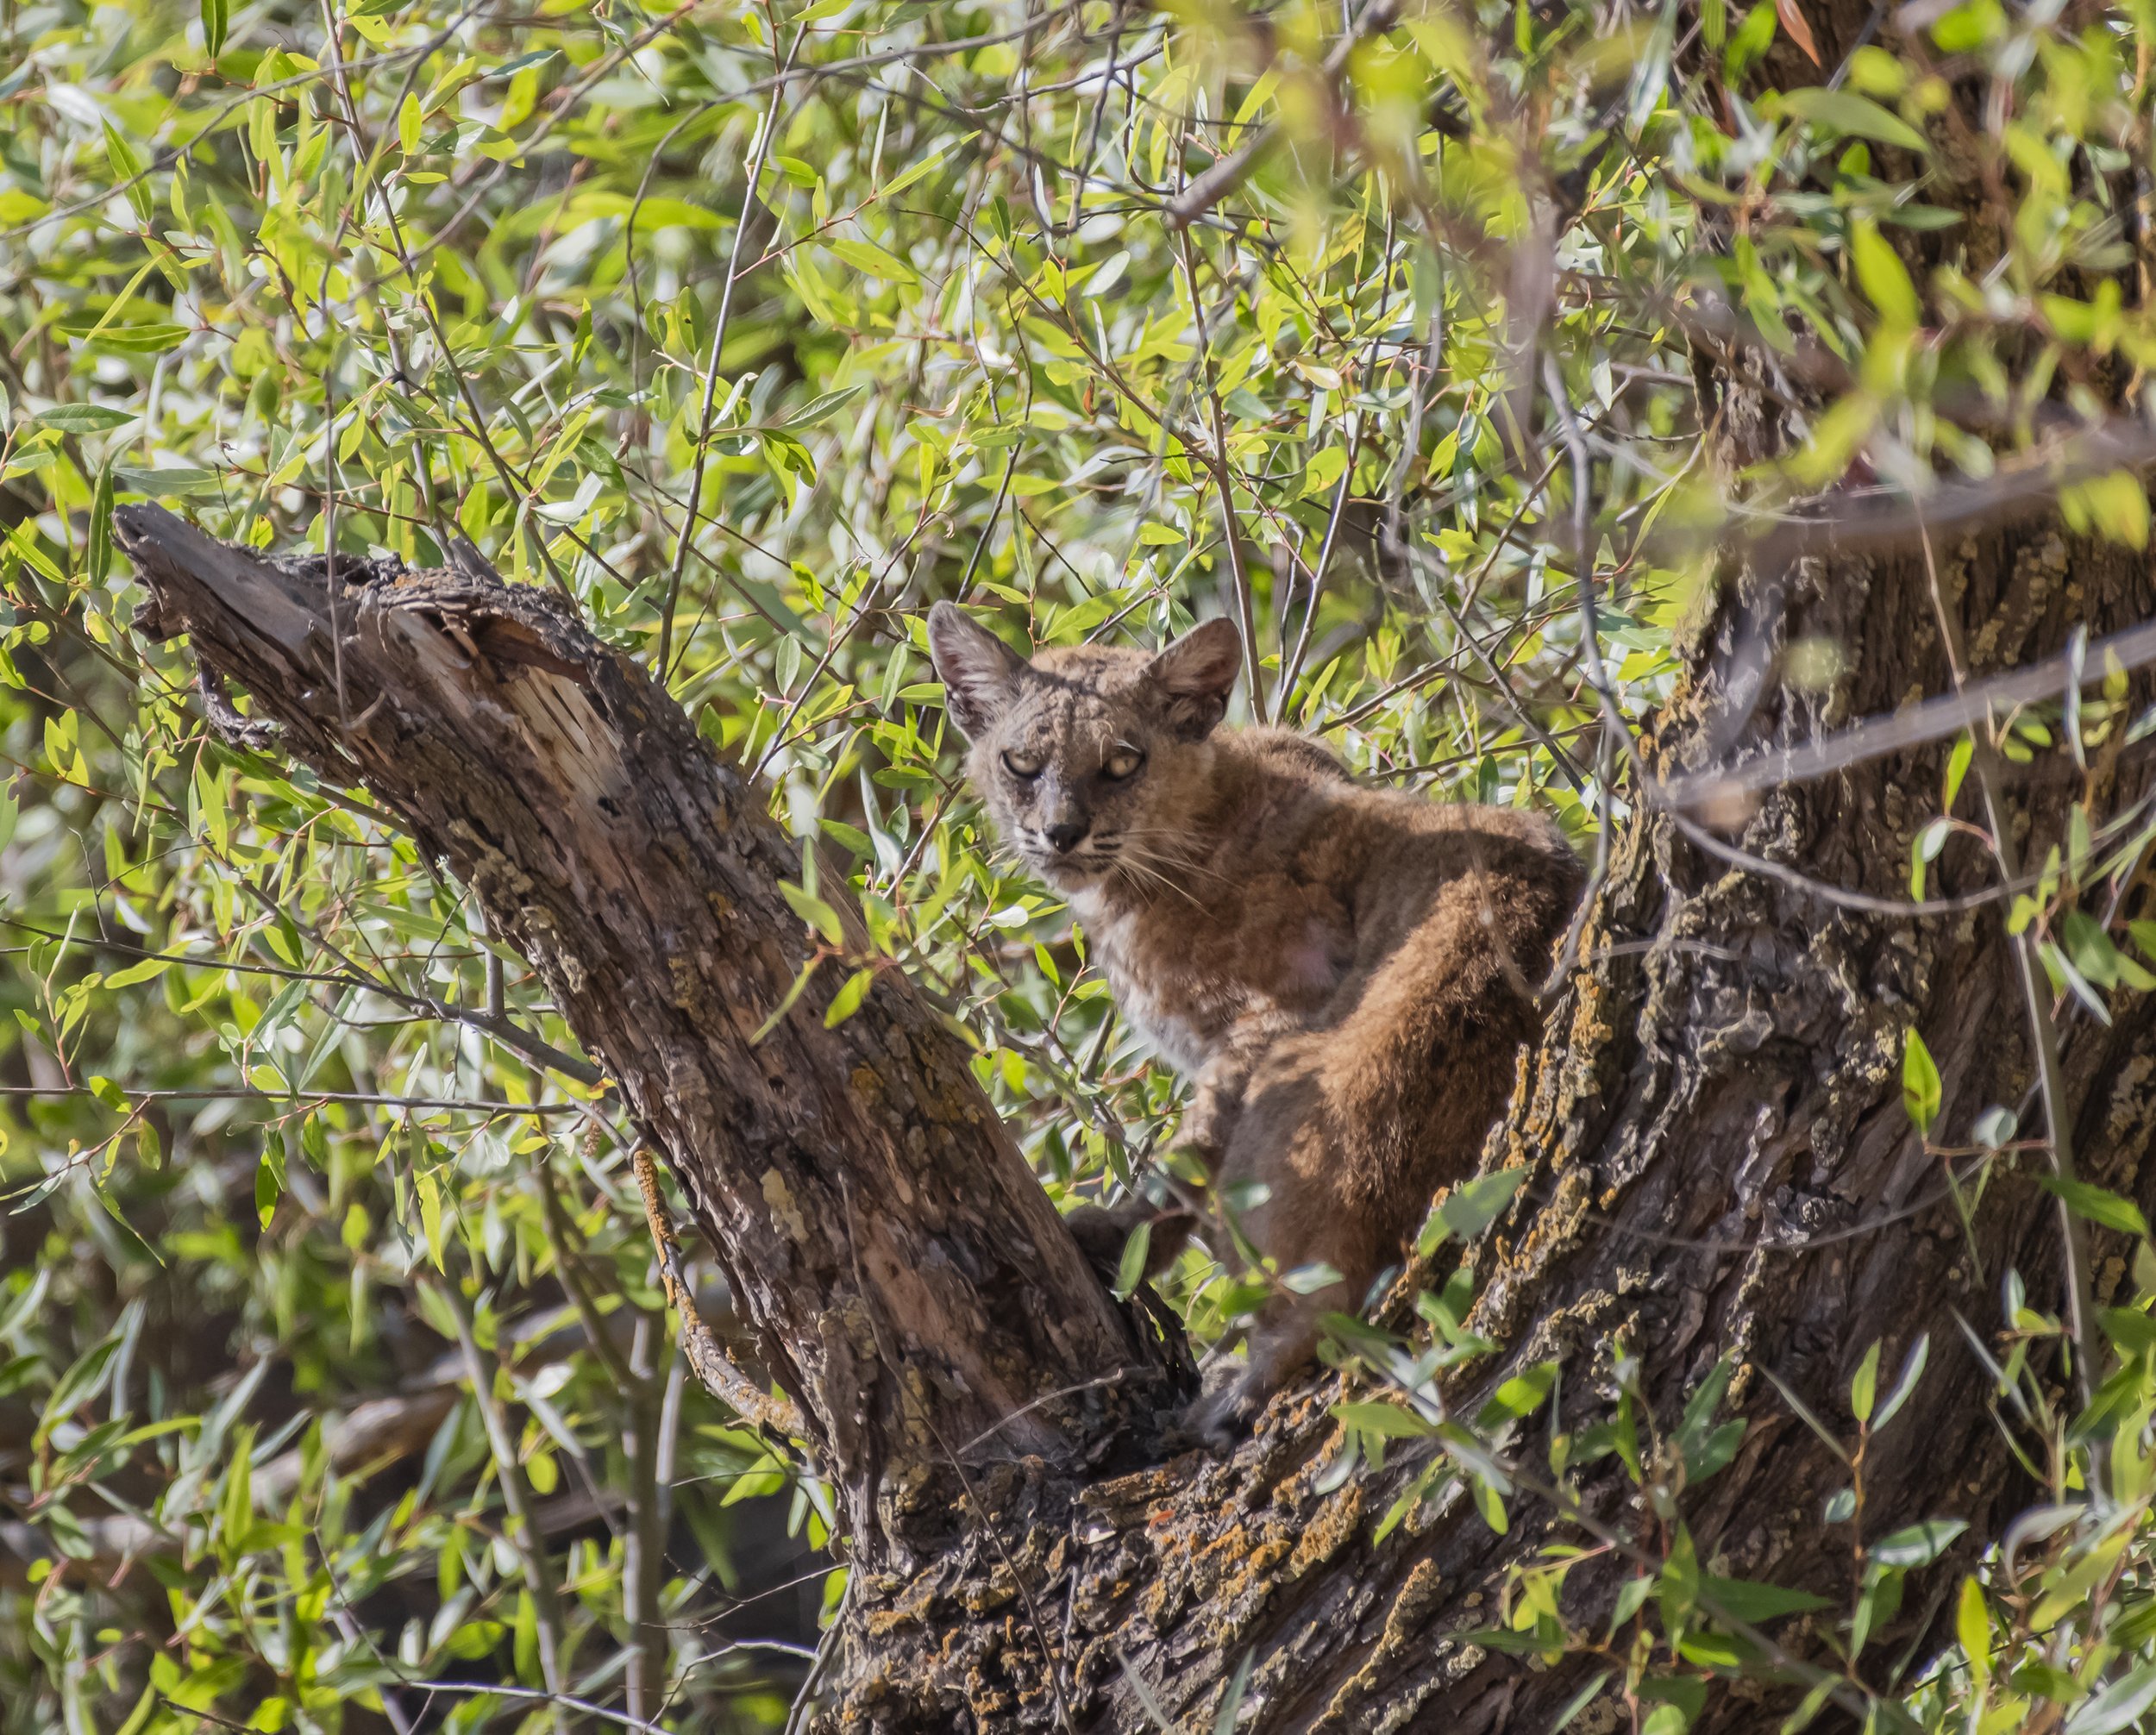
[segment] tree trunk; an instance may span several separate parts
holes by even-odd
[[[1589,1534],[1523,1492],[1496,1535],[1456,1481],[1375,1542],[1379,1522],[1438,1449],[1420,1440],[1340,1478],[1339,1377],[1313,1373],[1280,1397],[1233,1456],[1144,1463],[1150,1414],[1174,1397],[1175,1348],[1109,1301],[982,1103],[951,1040],[899,979],[880,972],[860,1015],[826,1032],[821,1014],[847,968],[830,963],[760,1043],[811,946],[778,886],[799,868],[744,778],[718,763],[666,697],[546,594],[478,577],[347,572],[333,609],[319,560],[274,568],[148,509],[123,509],[118,534],[152,589],[147,629],[180,633],[329,779],[365,786],[473,888],[491,925],[524,949],[683,1185],[845,1506],[856,1569],[824,1726],[890,1731],[1204,1728],[1247,1658],[1243,1728],[1540,1732],[1587,1679],[1583,1658],[1545,1666],[1457,1637],[1496,1624],[1508,1568]],[[1664,1461],[1646,1478],[1682,1514],[1709,1570],[1848,1596],[1852,1528],[1820,1517],[1846,1469],[1763,1376],[1771,1372],[1831,1429],[1850,1431],[1849,1375],[1875,1339],[1890,1371],[1921,1333],[1932,1358],[1908,1416],[1867,1457],[1861,1520],[1866,1538],[1925,1517],[1966,1519],[1971,1544],[1994,1535],[2021,1495],[1984,1374],[1956,1320],[1985,1330],[2004,1270],[2021,1272],[2033,1306],[2063,1310],[2058,1217],[2027,1156],[1961,1218],[1900,1100],[1905,1032],[1920,1028],[1944,1077],[1940,1137],[1959,1143],[1987,1103],[2019,1106],[2034,1076],[2029,1006],[1997,904],[1919,919],[1859,908],[1706,854],[1665,814],[1643,806],[1619,830],[1576,972],[1484,1159],[1527,1168],[1528,1185],[1471,1255],[1483,1292],[1473,1327],[1501,1344],[1451,1395],[1466,1416],[1508,1372],[1556,1358],[1559,1394],[1514,1448],[1523,1465],[1610,1411],[1620,1347],[1664,1430],[1722,1357],[1734,1363],[1727,1409],[1750,1422],[1733,1463],[1694,1490]],[[1949,684],[1930,561],[1920,552],[1799,561],[1783,576],[1731,584],[1689,646],[1693,678],[1647,752],[1664,772],[1815,739]],[[1937,594],[1977,674],[2058,650],[2077,622],[2097,636],[2156,613],[2148,561],[2028,522],[1936,547]],[[1905,899],[1911,834],[1935,812],[1942,748],[1862,763],[1769,795],[1733,835],[1739,847],[1830,886]],[[2129,999],[2108,1026],[2066,1018],[2062,1103],[2086,1177],[2134,1195],[2156,1104],[2156,1018]],[[1585,1516],[1651,1549],[1668,1531],[1614,1456],[1574,1472]],[[2022,856],[2040,861],[2075,791],[2031,778],[2008,787]],[[1575,1625],[1601,1627],[1627,1563],[1610,1553],[1571,1572],[1563,1608]],[[1919,1573],[1885,1651],[1919,1636],[1953,1566]],[[1814,637],[1839,648],[1826,686],[1783,684],[1781,651]],[[2140,791],[2145,765],[2091,757],[2104,808]],[[1989,884],[1971,845],[1954,842],[1934,874],[1951,893]],[[1733,1688],[1702,1726],[1750,1726]]]

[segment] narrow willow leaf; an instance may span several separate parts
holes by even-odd
[[[1913,1027],[1908,1034],[1902,1068],[1903,1099],[1908,1116],[1920,1134],[1927,1133],[1940,1112],[1943,1088],[1938,1068],[1920,1034]]]

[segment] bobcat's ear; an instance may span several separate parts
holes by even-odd
[[[947,692],[947,710],[954,723],[968,738],[978,738],[1009,705],[1028,665],[997,637],[949,602],[938,601],[929,612],[928,632],[932,661]]]
[[[1201,623],[1163,648],[1146,668],[1147,680],[1163,695],[1169,723],[1188,740],[1202,739],[1222,720],[1241,661],[1241,641],[1235,625],[1223,617]]]

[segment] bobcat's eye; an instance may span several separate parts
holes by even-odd
[[[1023,780],[1030,780],[1038,776],[1043,767],[1043,762],[1037,758],[1006,750],[1001,756],[1001,762],[1005,769],[1012,774]]]
[[[1119,748],[1107,758],[1102,767],[1102,775],[1110,780],[1118,781],[1125,780],[1136,774],[1144,763],[1144,755],[1134,749]]]

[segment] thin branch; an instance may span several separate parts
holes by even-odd
[[[523,1567],[532,1599],[539,1663],[551,1697],[559,1698],[565,1682],[564,1619],[557,1589],[551,1578],[542,1537],[533,1520],[520,1464],[494,1397],[494,1370],[478,1347],[467,1313],[453,1285],[423,1275],[420,1282],[437,1298],[451,1317],[496,1470],[508,1519],[504,1530]]]
[[[677,1244],[659,1184],[655,1164],[648,1149],[637,1144],[631,1152],[632,1168],[643,1203],[665,1291],[681,1321],[682,1346],[692,1369],[711,1394],[750,1424],[765,1425],[783,1435],[798,1439],[808,1437],[807,1422],[792,1399],[768,1392],[733,1364],[703,1318],[681,1268]]]
[[[116,1087],[132,1106],[156,1101],[258,1100],[284,1104],[295,1112],[330,1102],[381,1107],[536,1115],[584,1112],[587,1106],[576,1103],[524,1103],[491,1099],[392,1095],[360,1092],[303,1090],[286,1096],[248,1087],[222,1087],[139,1088],[122,1085]],[[88,1085],[0,1085],[0,1098],[60,1098],[97,1095]]]
[[[1258,654],[1253,593],[1233,501],[1224,409],[1211,354],[1207,323],[1202,303],[1191,240],[1187,233],[1181,237],[1181,256],[1198,332],[1200,360],[1206,374],[1213,448],[1206,460],[1214,479],[1223,519],[1223,529],[1238,611],[1246,689],[1253,713],[1260,723],[1265,720],[1267,704],[1258,677]]]
[[[2006,936],[2015,957],[2030,1026],[2053,1172],[2061,1182],[2071,1184],[2076,1176],[2072,1133],[2067,1115],[2058,1026],[2044,986],[2036,932],[2028,927]],[[2068,1278],[2067,1292],[2076,1387],[2084,1407],[2092,1400],[2097,1337],[2086,1229],[2081,1215],[2063,1195],[2056,1201]],[[1983,730],[1971,731],[1972,760],[1992,836],[1992,851],[2009,882],[2017,874],[2017,855],[1998,774],[1997,725],[1987,705]],[[1965,688],[1965,648],[1959,621],[1946,604],[1928,531],[1918,522],[1928,588],[1957,692]],[[2084,1444],[2100,1463],[2101,1442],[2092,1434]],[[2078,676],[2081,658],[2069,652],[2070,659]]]
[[[662,685],[669,679],[674,625],[708,460],[720,360],[730,323],[745,241],[753,214],[760,208],[758,185],[774,135],[787,76],[808,33],[808,25],[801,25],[779,67],[749,165],[740,211],[736,220],[706,362],[698,433],[687,497],[687,508],[670,567],[661,617],[655,672]]]
[[[1756,790],[1819,777],[1861,761],[1942,739],[1986,721],[1996,711],[2061,696],[2070,688],[2099,679],[2110,670],[2130,671],[2156,661],[2156,618],[2088,646],[2078,658],[2070,652],[1971,682],[1959,680],[1954,691],[1892,713],[1875,716],[1806,748],[1777,749],[1736,767],[1703,770],[1663,780],[1654,788],[1657,801],[1670,807],[1715,811]]]
[[[1238,191],[1279,144],[1284,135],[1277,120],[1257,130],[1237,149],[1219,159],[1168,203],[1164,216],[1170,230],[1182,230]],[[1364,41],[1389,28],[1399,15],[1398,0],[1373,0],[1351,30],[1345,33],[1326,58],[1320,70],[1326,87],[1334,90],[1353,53]]]

